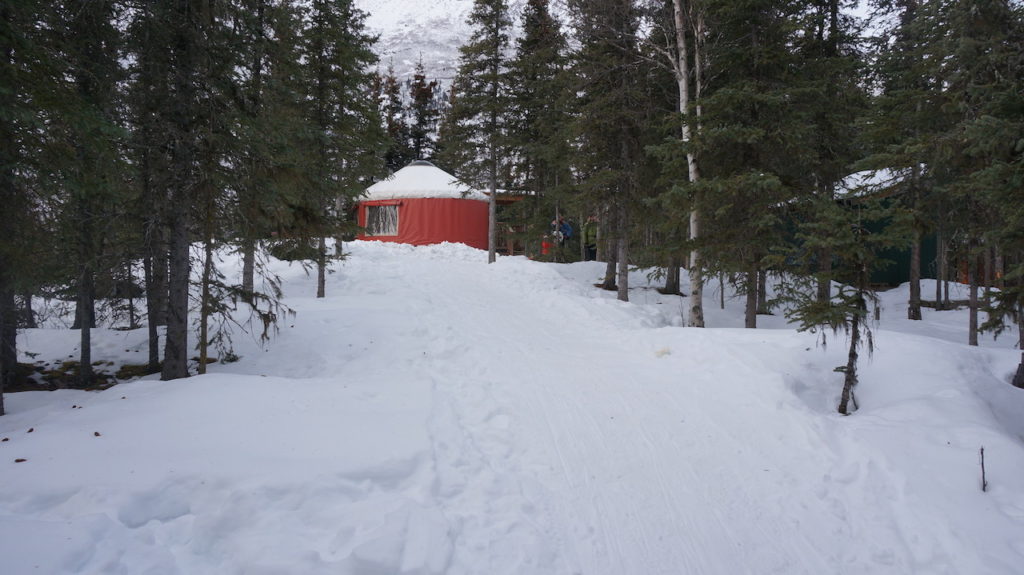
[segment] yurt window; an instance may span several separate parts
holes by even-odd
[[[373,205],[367,207],[367,235],[372,236],[393,236],[398,234],[398,205]]]

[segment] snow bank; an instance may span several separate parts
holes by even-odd
[[[345,246],[349,256],[328,279],[327,298],[315,299],[315,282],[298,267],[275,262],[296,315],[269,346],[238,338],[240,362],[211,366],[211,375],[172,382],[140,381],[93,393],[67,391],[9,394],[0,434],[0,549],[5,573],[657,574],[819,573],[1018,573],[1024,554],[1024,394],[1006,384],[1019,356],[1006,338],[969,349],[952,330],[965,312],[925,310],[925,322],[903,321],[899,290],[884,294],[875,356],[863,363],[859,413],[847,418],[834,413],[845,355],[842,337],[823,348],[816,336],[787,329],[781,316],[761,318],[770,329],[741,330],[742,302],[729,297],[721,310],[709,285],[708,318],[714,329],[679,329],[684,299],[659,294],[641,273],[632,276],[631,304],[595,288],[603,263],[547,264],[512,256],[487,266],[485,253],[455,244],[420,247],[359,241]],[[27,347],[54,359],[73,354],[74,338],[37,329],[26,334]],[[128,356],[145,344],[143,332],[99,332],[100,350]],[[980,491],[979,447],[985,446],[989,491]]]

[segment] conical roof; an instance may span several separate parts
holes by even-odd
[[[417,160],[396,172],[390,177],[369,187],[361,199],[365,201],[417,198],[460,198],[487,201],[487,194],[474,190],[460,182],[452,175],[424,160]]]

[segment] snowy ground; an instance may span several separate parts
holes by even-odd
[[[796,333],[779,317],[760,318],[769,329],[743,330],[739,299],[718,310],[713,284],[708,291],[709,330],[677,328],[684,303],[659,294],[637,273],[628,305],[592,287],[604,269],[597,263],[558,265],[505,257],[489,267],[484,253],[460,246],[413,247],[359,242],[347,246],[352,255],[328,278],[327,299],[311,298],[315,283],[296,266],[275,263],[296,316],[266,349],[239,338],[239,363],[212,366],[210,375],[172,382],[138,381],[99,392],[32,392],[7,395],[8,414],[0,422],[0,552],[4,573],[253,574],[791,574],[1018,574],[1024,561],[1024,392],[1006,385],[1016,365],[1015,333],[975,349],[965,346],[965,312],[925,312],[925,322],[905,321],[905,289],[885,293],[874,358],[863,363],[859,413],[849,418],[834,413],[846,343],[840,335],[824,350],[813,335]],[[54,359],[74,354],[74,331],[29,330],[19,342],[22,350]],[[94,357],[136,361],[145,354],[145,332],[101,332]],[[979,449],[984,445],[989,491],[980,490]]]

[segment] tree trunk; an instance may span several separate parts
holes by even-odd
[[[1002,291],[1005,287],[1005,283],[1004,279],[1005,273],[1005,267],[1003,251],[996,245],[994,259],[995,287]]]
[[[189,222],[188,207],[176,202],[177,206],[172,206],[171,227],[169,267],[169,282],[165,342],[161,380],[172,380],[189,376],[187,365],[188,359],[188,318],[190,261]]]
[[[680,294],[680,279],[681,275],[680,270],[680,265],[678,256],[672,255],[669,260],[669,264],[666,270],[666,278],[664,290],[664,294],[669,294],[676,295]]]
[[[199,44],[204,25],[201,18],[192,13],[194,6],[189,2],[173,3],[173,21],[169,23],[173,30],[170,59],[174,63],[171,70],[174,94],[171,107],[167,112],[171,121],[169,140],[173,142],[169,167],[170,200],[168,204],[169,235],[167,324],[161,380],[169,380],[188,377],[188,318],[190,271],[190,211],[193,207],[197,174],[196,121],[194,114],[196,106],[196,74],[201,50]]]
[[[951,309],[953,306],[950,298],[949,289],[950,283],[947,270],[947,276],[943,280],[943,303],[944,309]]]
[[[139,328],[135,304],[134,290],[135,286],[133,276],[133,261],[130,256],[125,255],[125,270],[127,286],[126,287],[126,304],[128,309],[129,319],[128,330],[134,330]]]
[[[161,185],[158,191],[156,170],[153,163],[154,143],[157,139],[157,128],[153,125],[156,114],[140,110],[141,117],[137,117],[141,141],[139,165],[139,180],[143,218],[141,224],[146,305],[149,343],[148,367],[151,374],[156,372],[160,366],[158,326],[166,325],[168,288],[167,279],[167,265],[166,222],[164,215],[168,201],[166,187]],[[142,73],[138,82],[152,88],[157,81],[148,59],[142,67]]]
[[[209,356],[209,322],[212,311],[212,301],[211,286],[213,281],[214,263],[214,236],[212,190],[206,190],[207,197],[205,231],[204,236],[204,258],[201,285],[200,310],[200,330],[198,346],[199,350],[198,374],[205,374]]]
[[[617,299],[621,301],[629,301],[628,260],[628,253],[629,249],[628,240],[628,220],[623,208],[618,219],[617,258],[618,262],[617,287]]]
[[[580,248],[579,253],[579,261],[587,261],[587,255],[586,242],[584,236],[584,230],[587,220],[587,214],[581,212],[578,216],[577,222],[581,222],[578,229],[579,244]],[[508,255],[513,255],[514,251],[510,241],[508,249]]]
[[[321,237],[318,239],[317,256],[317,267],[318,271],[317,280],[317,291],[316,298],[325,298],[326,272],[326,247],[325,238]]]
[[[610,291],[615,291],[618,289],[616,284],[617,262],[617,258],[615,254],[617,250],[609,247],[605,273],[601,288]]]
[[[91,355],[91,332],[93,320],[92,315],[84,317],[80,329],[80,352],[78,376],[78,385],[82,388],[92,387],[95,382],[95,375],[93,369]],[[93,305],[92,295],[94,291],[93,284],[93,273],[90,265],[83,265],[79,281],[78,308],[85,310],[93,310]]]
[[[693,110],[694,126],[697,132],[701,130],[704,52],[705,27],[703,13],[697,13],[695,17],[693,67],[694,83],[693,98]],[[703,304],[703,259],[698,248],[694,247],[690,259],[691,302],[689,322],[690,327],[705,327]],[[697,191],[692,199],[690,223],[691,240],[696,241],[701,237],[701,216],[700,207],[703,201],[703,194]],[[688,176],[691,182],[697,182],[700,178],[699,166],[695,154],[689,154],[687,158],[688,168]]]
[[[628,286],[628,242],[622,237],[617,240],[617,299],[620,301],[629,301]]]
[[[690,283],[690,304],[688,322],[689,327],[705,328],[705,321],[703,305],[703,289],[704,283],[702,267],[703,263],[700,251],[696,249],[691,250],[688,272]],[[690,239],[695,242],[699,236],[699,227],[700,219],[698,210],[695,208],[690,211]]]
[[[994,286],[994,255],[991,247],[987,247],[984,251],[984,287],[983,304],[985,308],[991,307],[991,293]]]
[[[857,369],[858,353],[861,337],[861,322],[866,310],[866,302],[862,290],[858,302],[858,311],[854,313],[851,319],[851,332],[848,359],[844,372],[844,384],[838,408],[838,412],[844,415],[849,415],[851,402],[856,405],[852,389],[858,384]]]
[[[167,326],[169,287],[169,245],[166,239],[166,229],[162,223],[157,226],[159,230],[156,241],[152,249],[152,283],[151,296],[153,300],[153,321],[156,326]]]
[[[612,291],[616,291],[618,288],[616,284],[616,276],[618,264],[618,250],[617,235],[619,232],[618,222],[614,220],[613,211],[608,209],[607,228],[601,229],[615,230],[615,235],[609,234],[600,242],[603,246],[607,262],[604,279],[602,285],[602,289]]]
[[[1018,340],[1018,348],[1024,351],[1024,303],[1018,301],[1016,306],[1017,314]]]
[[[870,279],[870,274],[867,265],[862,262],[857,279],[857,298],[854,312],[851,318],[851,329],[850,344],[847,363],[844,370],[844,384],[838,409],[839,413],[846,415],[851,414],[850,406],[856,409],[857,405],[853,389],[858,384],[857,365],[862,336],[862,323],[867,316],[867,296]]]
[[[488,201],[488,263],[496,263],[497,224],[496,209],[497,204],[496,200],[497,192],[497,152],[493,143],[490,145],[489,180],[489,189],[490,195]],[[496,126],[497,122],[495,117],[495,113],[492,110],[492,126]]]
[[[498,121],[498,110],[500,90],[499,81],[502,58],[501,52],[503,43],[500,39],[500,30],[496,27],[493,31],[493,51],[490,55],[489,62],[491,76],[490,85],[489,119],[487,127],[487,131],[489,162],[489,188],[490,194],[488,204],[488,263],[496,263],[497,221],[496,213],[497,199],[498,155],[497,139],[501,130]]]
[[[0,242],[8,242],[18,236],[18,223],[24,223],[20,215],[27,213],[19,199],[22,194],[15,176],[16,166],[20,165],[21,153],[19,149],[17,135],[21,129],[14,120],[18,109],[18,87],[12,82],[19,76],[14,65],[16,48],[21,49],[16,40],[18,34],[10,34],[24,24],[16,15],[13,2],[0,2],[0,25],[5,30],[0,36],[0,108],[0,210],[4,211],[0,219]],[[18,255],[0,249],[0,416],[4,415],[3,390],[11,388],[15,380],[17,361],[16,343],[18,311],[15,300],[15,278],[19,277],[21,265],[16,266],[14,260]]]
[[[342,198],[337,198],[335,205],[335,209],[338,216],[343,222],[347,222],[351,219],[347,208],[346,201]],[[335,235],[334,254],[335,257],[341,259],[344,254],[343,249],[344,241],[343,234],[339,232]]]
[[[88,388],[94,384],[95,378],[92,367],[91,350],[91,329],[95,327],[95,314],[94,293],[95,273],[93,267],[96,254],[93,232],[93,219],[95,215],[90,205],[90,198],[80,194],[76,199],[78,234],[77,241],[78,271],[76,317],[80,334],[80,355],[77,382],[80,388]],[[77,146],[79,160],[83,172],[95,171],[95,163],[82,146]]]
[[[719,300],[721,310],[725,310],[725,304],[726,300],[725,293],[725,273],[720,271],[719,275],[720,293],[719,292],[720,302]]]
[[[910,272],[910,292],[908,304],[908,319],[913,320],[922,320],[921,303],[921,235],[919,230],[915,229],[911,247]]]
[[[21,325],[26,328],[37,328],[37,325],[34,311],[32,305],[33,298],[32,293],[27,291],[22,294],[22,302]]]
[[[831,250],[826,247],[821,247],[818,253],[819,258],[818,265],[819,278],[817,284],[817,301],[823,304],[827,303],[831,301],[831,286],[832,256]]]
[[[763,269],[759,269],[757,275],[758,280],[757,297],[757,313],[761,315],[771,315],[767,300],[767,272]]]
[[[978,311],[979,297],[978,299],[977,262],[978,256],[973,249],[973,242],[972,242],[968,257],[969,305],[969,327],[968,342],[970,346],[978,346]]]
[[[757,327],[758,280],[757,265],[751,265],[746,274],[746,286],[745,327],[752,329]]]
[[[87,299],[83,300],[81,296],[81,287],[80,285],[75,300],[76,304],[74,320],[71,329],[81,329],[84,325],[92,328],[96,328],[95,317],[96,319],[95,306],[95,287],[90,287],[93,291]]]
[[[251,238],[244,238],[242,245],[242,258],[243,262],[242,277],[242,289],[244,293],[251,294],[254,292],[255,260],[256,242]]]
[[[147,322],[148,336],[148,353],[147,372],[154,373],[160,369],[159,342],[159,333],[157,321],[157,312],[154,289],[153,288],[154,266],[152,257],[145,257],[143,262],[146,287]]]
[[[694,131],[699,131],[700,126],[701,60],[701,21],[699,15],[694,38],[693,70],[695,82],[691,88],[691,77],[690,46],[687,40],[687,31],[690,27],[688,6],[684,6],[684,0],[673,0],[673,10],[675,34],[675,59],[672,63],[678,91],[677,109],[683,119],[680,133],[681,141],[685,144],[690,143]],[[704,327],[702,262],[696,242],[700,236],[700,221],[699,200],[695,192],[691,200],[689,219],[689,239],[693,242],[689,259],[688,271],[690,282],[690,302],[688,325],[692,327]],[[695,153],[687,150],[688,181],[693,185],[700,180],[699,166]],[[697,104],[691,113],[691,103]]]
[[[168,250],[165,223],[161,215],[164,210],[159,208],[145,221],[143,231],[144,250],[145,256],[143,262],[144,268],[148,347],[147,373],[156,373],[161,370],[159,326],[167,326],[168,278]],[[143,158],[143,170],[142,181],[144,198],[158,206],[167,199],[157,197],[152,188],[152,175],[147,153]]]
[[[17,309],[15,301],[14,290],[8,286],[0,285],[0,416],[4,415],[3,393],[4,389],[10,389],[15,382],[17,363],[16,341],[17,333]],[[0,266],[0,282],[3,282],[7,270]]]
[[[935,297],[935,309],[938,311],[945,309],[942,300],[942,281],[946,274],[945,265],[945,249],[944,240],[941,227],[936,233],[936,244],[937,248],[936,259],[936,274]]]

